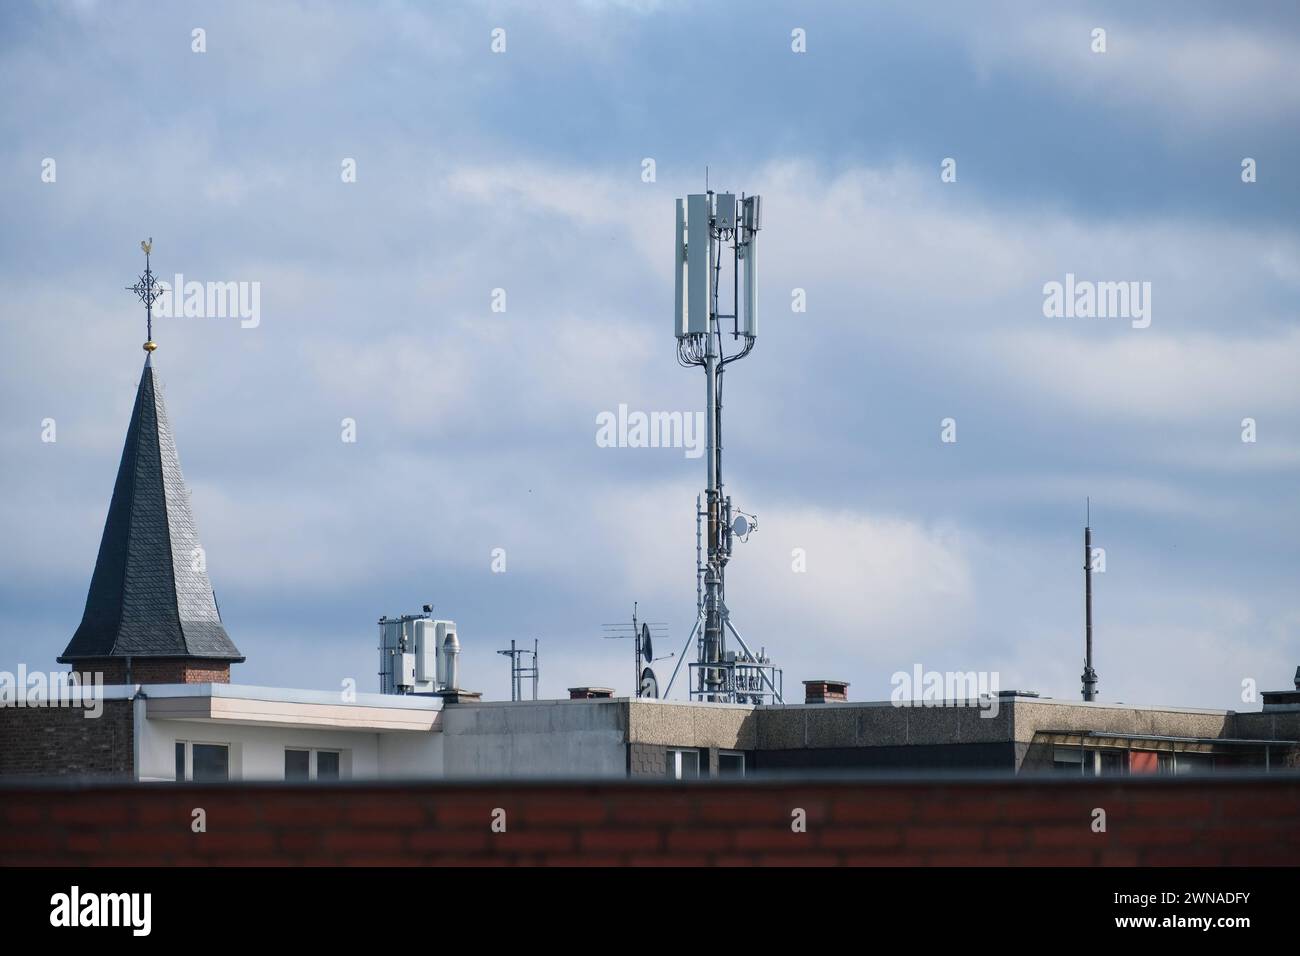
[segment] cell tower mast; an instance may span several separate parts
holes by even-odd
[[[722,461],[722,387],[726,367],[751,353],[757,333],[757,234],[761,227],[761,197],[709,191],[677,200],[675,243],[675,332],[679,364],[704,368],[706,383],[706,453],[707,481],[702,508],[696,507],[697,526],[706,524],[703,562],[697,557],[697,618],[677,668],[693,640],[697,641],[697,660],[687,667],[690,699],[747,703],[782,702],[781,671],[761,652],[754,655],[732,622],[726,603],[725,573],[737,536],[743,541],[758,527],[753,516],[733,509],[730,496],[724,493]],[[719,303],[720,291],[731,284],[731,311],[723,313]],[[725,349],[725,336],[735,343],[729,355]],[[678,671],[676,667],[665,694],[670,691]],[[728,650],[729,636],[740,648]]]

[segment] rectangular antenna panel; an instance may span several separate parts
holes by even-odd
[[[716,228],[723,230],[736,228],[736,198],[734,194],[723,193],[716,195]]]
[[[686,221],[684,200],[678,198],[676,202],[676,216],[674,272],[675,304],[675,317],[674,330],[676,337],[681,338],[686,334],[686,235]]]
[[[709,317],[712,300],[713,273],[712,264],[712,235],[710,225],[710,196],[706,194],[692,194],[687,197],[687,268],[686,273],[687,287],[685,329],[687,334],[706,334],[709,329]]]
[[[760,225],[760,200],[758,196],[751,196],[743,200],[743,242],[744,278],[742,334],[748,337],[757,337],[757,261],[756,246],[757,232]]]
[[[434,622],[432,640],[434,647],[435,660],[434,681],[436,689],[442,689],[446,687],[447,677],[445,671],[445,660],[441,650],[446,634],[446,622]]]
[[[418,619],[413,622],[414,628],[414,645],[416,657],[415,678],[420,683],[431,683],[435,680],[439,645],[437,634],[437,627],[434,621],[425,619]]]

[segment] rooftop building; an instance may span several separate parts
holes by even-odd
[[[1275,771],[1300,766],[1300,704],[1280,703],[1252,712],[1056,700],[1015,693],[990,701],[954,701],[900,706],[897,702],[747,705],[613,698],[496,702],[428,696],[324,692],[215,684],[115,685],[103,689],[102,716],[88,720],[81,708],[7,707],[0,710],[0,774],[105,776],[138,781],[457,778],[732,777],[844,772],[978,771],[1011,774],[1053,772],[1079,775],[1180,774],[1234,770]]]

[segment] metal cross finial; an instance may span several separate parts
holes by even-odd
[[[152,246],[152,237],[147,240],[141,241],[140,246],[146,257],[146,268],[144,273],[133,287],[127,287],[128,291],[134,292],[146,306],[147,326],[147,341],[143,344],[144,351],[151,352],[158,348],[152,337],[152,306],[155,300],[161,296],[163,291],[151,270],[150,257]]]

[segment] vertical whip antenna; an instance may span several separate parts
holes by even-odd
[[[1081,677],[1082,685],[1082,700],[1087,701],[1095,701],[1098,678],[1093,666],[1093,626],[1092,603],[1092,552],[1090,518],[1090,497],[1086,501],[1086,520],[1084,532],[1085,612],[1085,652],[1084,669]]]

